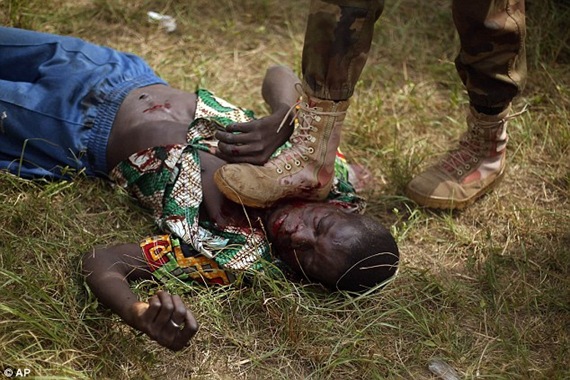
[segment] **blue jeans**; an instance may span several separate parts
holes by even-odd
[[[59,36],[11,28],[0,27],[0,170],[5,170],[25,178],[49,177],[60,178],[82,171],[89,176],[106,176],[108,172],[106,157],[107,142],[115,116],[126,95],[135,88],[166,82],[156,76],[143,60],[133,55],[119,52],[112,49],[91,44],[76,38]]]

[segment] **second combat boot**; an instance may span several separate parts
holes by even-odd
[[[488,115],[479,113],[471,107],[467,116],[468,131],[462,136],[458,147],[450,151],[437,163],[418,175],[407,185],[406,192],[407,196],[418,204],[429,208],[452,209],[462,209],[490,190],[497,184],[504,174],[507,139],[506,127],[507,121],[517,115],[509,115],[510,107],[497,115]]]

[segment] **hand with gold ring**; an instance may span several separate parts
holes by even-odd
[[[185,347],[198,330],[198,324],[191,312],[186,307],[178,295],[172,295],[165,291],[158,291],[157,294],[150,298],[148,303],[137,302],[135,306],[137,309],[132,325],[163,346],[175,351],[180,350]]]

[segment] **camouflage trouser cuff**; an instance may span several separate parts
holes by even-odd
[[[302,82],[302,86],[304,93],[314,98],[326,100],[340,101],[347,100],[353,95],[354,91],[354,87],[347,87],[340,89],[333,89],[329,88],[323,84],[313,83],[308,83],[303,77]]]

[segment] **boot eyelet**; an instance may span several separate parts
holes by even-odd
[[[309,153],[312,154],[315,152],[314,148],[313,147],[309,147],[308,150]]]
[[[458,170],[457,173],[459,176],[463,175],[463,171],[462,170]]]
[[[473,157],[472,161],[475,163],[478,163],[479,160],[478,157]]]
[[[290,169],[291,171],[292,167],[288,162],[285,166],[285,169],[289,171]]]
[[[467,170],[468,170],[472,167],[468,164],[467,164],[463,167]]]
[[[283,174],[283,170],[281,168],[277,168],[276,170],[278,174]]]
[[[298,160],[295,160],[294,162],[296,166],[300,166],[301,164],[302,163]]]
[[[307,156],[303,155],[302,158],[304,161],[308,161],[309,159]]]

